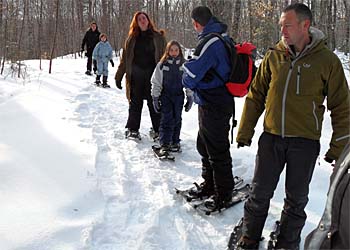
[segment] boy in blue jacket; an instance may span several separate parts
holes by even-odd
[[[194,191],[192,195],[202,198],[211,196],[209,201],[213,203],[212,206],[219,209],[225,206],[226,202],[231,200],[234,183],[232,172],[232,160],[230,154],[229,134],[230,126],[229,121],[233,114],[234,110],[233,98],[228,92],[223,81],[216,75],[219,74],[222,79],[228,80],[230,72],[231,65],[228,52],[225,47],[224,43],[218,38],[214,36],[206,42],[204,42],[206,36],[212,33],[219,33],[225,37],[227,26],[219,21],[212,14],[209,8],[205,6],[200,6],[193,9],[191,16],[194,29],[199,33],[198,37],[199,41],[198,45],[191,60],[183,65],[184,70],[183,81],[183,86],[194,91],[194,102],[198,104],[198,110],[199,130],[197,138],[197,149],[202,158],[202,175],[204,182],[200,184],[200,188],[196,191]],[[212,74],[213,70],[218,74]]]
[[[112,59],[113,50],[110,44],[107,40],[107,35],[103,32],[100,36],[100,42],[98,43],[93,51],[93,60],[96,60],[97,64],[97,71],[96,82],[95,80],[96,85],[100,85],[101,81],[100,80],[101,75],[103,75],[103,78],[102,87],[107,88],[111,87],[107,84],[108,74],[108,63],[110,60],[112,67],[114,67],[114,63]]]

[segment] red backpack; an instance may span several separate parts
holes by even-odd
[[[218,33],[212,33],[205,38],[204,44],[210,39],[214,36],[218,37],[225,45],[226,49],[229,51],[231,64],[232,66],[230,74],[228,81],[225,81],[215,70],[214,73],[215,75],[224,82],[230,94],[235,97],[244,97],[248,93],[250,85],[256,73],[257,69],[254,63],[256,55],[256,46],[249,42],[244,42],[240,44],[236,44],[231,38],[228,40]]]

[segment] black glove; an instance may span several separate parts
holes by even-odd
[[[247,146],[247,145],[241,142],[238,142],[237,144],[237,148],[238,148],[242,147]]]
[[[194,97],[191,95],[187,95],[186,98],[187,100],[184,106],[185,108],[185,112],[188,112],[191,108],[193,104],[194,100]]]
[[[330,158],[327,156],[325,156],[324,159],[325,161],[331,164],[332,164],[334,160]]]
[[[121,81],[118,81],[117,79],[115,80],[116,86],[117,88],[121,90],[122,88]]]
[[[112,59],[111,58],[110,62],[112,66],[113,67],[114,67],[114,63]]]

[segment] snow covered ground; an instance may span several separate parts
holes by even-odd
[[[94,78],[84,75],[86,60],[81,58],[75,59],[70,55],[53,61],[53,74],[48,74],[48,61],[43,61],[43,71],[39,70],[39,61],[26,61],[27,73],[25,80],[11,77],[7,68],[5,74],[0,77],[0,250],[75,250],[80,249],[103,250],[198,250],[225,249],[232,227],[243,215],[243,203],[216,216],[206,216],[198,214],[173,192],[175,187],[183,188],[191,185],[194,180],[200,182],[201,164],[195,145],[197,130],[197,106],[183,116],[182,142],[183,152],[176,155],[176,162],[159,162],[151,152],[152,140],[147,136],[151,125],[146,104],[143,110],[141,126],[142,142],[137,142],[124,139],[124,128],[127,117],[128,105],[125,95],[125,86],[121,92],[114,85],[113,77],[116,69],[110,67],[109,79],[112,89],[101,89],[93,85]],[[323,211],[331,168],[323,159],[332,133],[328,111],[323,126],[323,135],[321,139],[321,153],[310,188],[310,201],[307,207],[308,220],[302,234],[303,239],[316,225]],[[251,147],[238,149],[232,144],[233,172],[248,181],[252,179],[258,137],[262,131],[262,124],[260,119]],[[282,208],[284,188],[282,177],[274,197],[264,232],[266,238]],[[241,112],[244,99],[236,99],[237,119]],[[266,241],[261,244],[261,249],[266,249]]]

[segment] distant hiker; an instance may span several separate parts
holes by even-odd
[[[92,59],[92,54],[95,47],[99,41],[100,31],[99,33],[97,25],[95,21],[94,21],[90,23],[90,27],[89,28],[85,34],[82,42],[81,51],[83,53],[85,49],[85,44],[86,46],[86,51],[85,55],[87,56],[87,70],[84,74],[91,75],[92,75],[91,71],[93,62]],[[94,73],[96,73],[97,67],[96,63],[94,63],[93,68]]]
[[[117,88],[122,89],[121,81],[125,73],[126,75],[126,95],[129,102],[129,114],[126,126],[127,129],[126,134],[127,137],[136,138],[141,138],[139,132],[143,104],[143,100],[146,99],[152,123],[152,127],[154,131],[154,136],[158,137],[160,118],[160,114],[156,113],[153,107],[151,92],[151,84],[150,80],[153,72],[157,64],[161,58],[165,50],[166,42],[163,31],[157,31],[154,24],[146,13],[140,11],[135,13],[131,23],[128,36],[126,40],[119,66],[115,76],[116,84]]]
[[[320,139],[325,108],[323,104],[327,97],[327,109],[331,112],[331,116],[333,132],[329,149],[325,156],[325,160],[330,163],[337,159],[350,138],[350,100],[349,89],[341,63],[338,57],[327,48],[324,34],[319,30],[310,26],[312,22],[312,13],[306,5],[300,3],[296,3],[286,7],[282,12],[279,22],[282,38],[276,46],[267,52],[257,72],[245,101],[237,138],[238,147],[250,146],[256,124],[260,116],[265,110],[264,123],[264,131],[260,137],[252,186],[251,194],[245,204],[242,230],[243,234],[238,244],[238,249],[257,249],[268,213],[270,201],[278,183],[281,173],[286,165],[285,194],[284,206],[280,219],[280,232],[277,238],[275,249],[299,249],[300,235],[306,219],[305,207],[308,201],[309,185],[320,150]]]
[[[152,95],[154,108],[157,113],[161,113],[161,116],[159,132],[159,142],[163,151],[180,151],[180,134],[182,122],[182,112],[184,101],[184,95],[182,83],[182,78],[183,72],[182,65],[185,60],[180,45],[177,41],[171,40],[167,45],[163,56],[157,65],[151,79],[152,86],[151,95]],[[186,94],[187,102],[185,106],[185,111],[189,111],[193,102],[192,90],[186,89]]]
[[[101,33],[103,34],[100,34],[100,42],[98,43],[93,51],[93,55],[92,56],[93,60],[96,60],[97,64],[97,68],[96,83],[98,85],[101,83],[100,78],[102,74],[103,76],[102,87],[111,87],[107,84],[108,74],[108,63],[110,60],[112,67],[114,67],[114,63],[112,59],[113,51],[113,50],[110,44],[107,40],[107,36],[105,33]]]
[[[194,102],[198,104],[198,112],[199,130],[197,138],[197,149],[202,158],[202,175],[204,182],[199,185],[198,193],[192,196],[205,197],[212,196],[213,206],[219,209],[226,206],[224,205],[231,200],[234,187],[234,179],[232,173],[232,161],[230,153],[229,133],[230,127],[230,120],[234,111],[234,102],[233,98],[226,89],[225,83],[228,80],[231,68],[229,53],[224,44],[219,38],[215,37],[207,41],[205,45],[201,43],[209,33],[217,33],[224,34],[227,30],[227,25],[220,22],[216,17],[212,16],[211,10],[205,6],[199,6],[192,10],[191,16],[194,29],[199,33],[199,42],[194,54],[193,58],[184,64],[183,86],[194,91]],[[207,73],[213,68],[220,76],[209,74]]]

